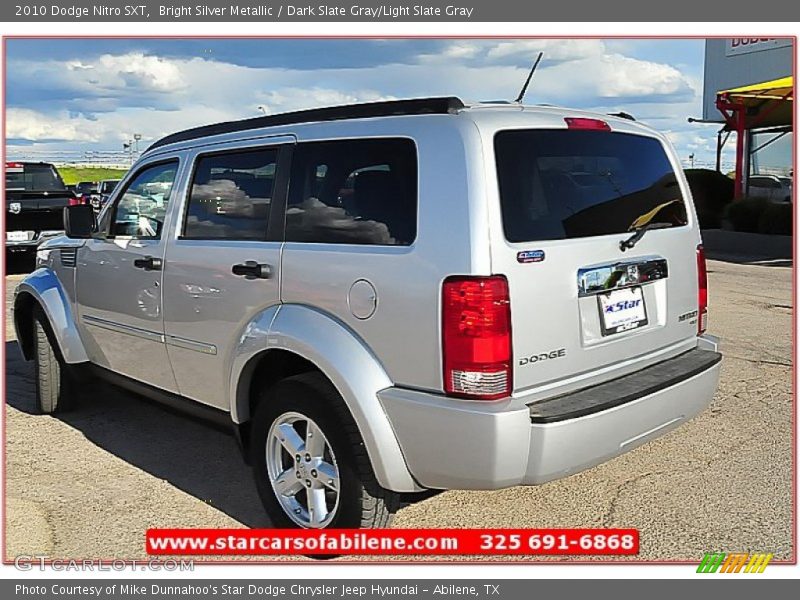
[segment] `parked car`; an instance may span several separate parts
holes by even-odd
[[[88,204],[95,205],[99,203],[98,182],[84,181],[75,185],[74,192],[77,197],[81,198],[83,203]]]
[[[54,165],[42,162],[6,162],[5,167],[5,193],[6,207],[5,234],[6,256],[17,255],[32,257],[39,244],[46,239],[58,236],[63,233],[63,207],[80,201],[68,190]]]
[[[105,205],[108,201],[113,191],[119,182],[120,180],[112,179],[114,180],[103,180],[99,182],[98,189],[98,197],[96,203],[92,203],[93,207],[99,212]]]
[[[752,198],[762,198],[772,202],[792,202],[792,179],[788,177],[781,177],[773,175],[751,175],[749,181],[748,196]]]
[[[462,103],[458,98],[431,98],[334,107],[211,125],[170,135],[153,144],[130,171],[97,223],[87,206],[68,208],[65,236],[40,249],[39,270],[19,284],[14,301],[16,334],[25,357],[35,361],[38,406],[45,414],[65,408],[71,378],[85,372],[229,425],[241,444],[266,509],[274,525],[313,528],[386,526],[402,494],[434,489],[490,489],[539,484],[590,468],[675,428],[706,408],[717,389],[721,357],[715,337],[707,335],[706,267],[696,215],[678,157],[664,135],[630,120],[559,108]]]

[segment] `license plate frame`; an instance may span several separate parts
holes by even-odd
[[[648,324],[648,314],[642,286],[635,286],[597,294],[597,302],[602,336],[610,336],[636,330]],[[633,303],[618,310],[610,307]]]

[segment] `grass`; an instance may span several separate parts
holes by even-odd
[[[99,181],[107,179],[121,179],[127,171],[126,169],[121,169],[101,167],[70,167],[66,166],[57,168],[66,185],[71,185],[76,184],[82,181]]]

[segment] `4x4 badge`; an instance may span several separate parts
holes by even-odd
[[[517,261],[520,263],[531,263],[542,262],[545,258],[545,252],[542,250],[529,250],[525,251],[521,251],[517,253]]]

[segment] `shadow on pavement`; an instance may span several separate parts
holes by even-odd
[[[731,263],[777,267],[791,267],[793,255],[793,236],[770,235],[718,230],[702,230],[702,236],[707,258]]]
[[[271,527],[257,494],[250,469],[243,461],[234,437],[218,428],[164,408],[160,405],[101,382],[91,381],[82,392],[73,410],[58,416],[61,421],[81,432],[88,440],[125,461],[207,503],[249,527]],[[7,404],[28,414],[35,414],[33,363],[25,362],[15,342],[6,342]]]

